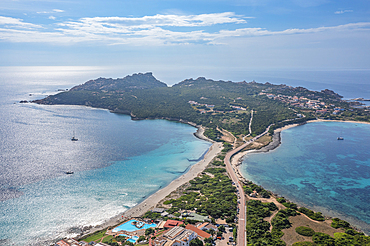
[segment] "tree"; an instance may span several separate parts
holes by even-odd
[[[147,236],[154,233],[155,232],[153,228],[149,228],[145,230],[145,235]]]
[[[213,241],[213,238],[211,237],[207,238],[205,238],[204,241],[206,243],[211,243],[212,245]]]
[[[126,241],[126,243],[125,241],[123,245],[135,246],[134,245],[134,243],[130,242],[131,241]]]
[[[212,229],[209,229],[207,232],[213,236],[216,232]]]
[[[335,245],[335,241],[334,238],[330,237],[329,235],[324,233],[316,232],[312,237],[312,241],[317,244],[322,245],[333,246]]]
[[[203,242],[198,238],[194,238],[196,239],[191,240],[189,246],[203,246]]]
[[[140,241],[144,241],[146,239],[145,236],[143,236],[143,235],[139,237],[137,241],[140,242]]]

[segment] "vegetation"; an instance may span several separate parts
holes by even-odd
[[[315,246],[317,245],[312,242],[304,241],[306,242],[297,242],[292,244],[292,246]]]
[[[278,209],[274,203],[263,203],[258,200],[249,200],[247,206],[247,225],[246,227],[247,231],[247,235],[248,245],[286,245],[281,239],[274,236],[269,232],[270,227],[270,223],[263,220],[263,218],[271,216],[271,211],[274,211]]]
[[[261,197],[266,198],[270,198],[271,193],[263,188],[262,186],[259,186],[250,181],[248,181],[244,183],[245,185],[243,187],[244,190],[247,195],[250,194],[254,191],[256,191]]]
[[[152,211],[147,211],[144,215],[143,217],[145,218],[149,218],[150,219],[155,220],[161,217],[161,214],[160,213],[150,212]],[[170,203],[165,203],[168,204]]]
[[[236,188],[232,185],[231,181],[227,175],[225,175],[226,170],[223,168],[208,168],[204,172],[214,174],[214,179],[207,175],[203,175],[190,181],[191,186],[187,188],[186,193],[179,198],[170,200],[165,204],[172,204],[172,208],[167,211],[170,213],[175,213],[181,210],[196,210],[199,214],[207,216],[209,215],[215,218],[223,217],[232,222],[235,220],[237,203]]]
[[[283,103],[269,99],[265,96],[257,96],[262,90],[277,86],[254,83],[238,83],[208,80],[202,78],[186,80],[171,87],[164,86],[150,74],[127,76],[132,78],[126,78],[119,80],[106,79],[100,78],[75,87],[68,91],[57,94],[34,102],[45,104],[56,104],[85,105],[100,108],[105,108],[118,113],[130,114],[133,119],[162,118],[174,120],[183,120],[195,123],[206,127],[205,135],[214,140],[219,141],[221,134],[217,129],[224,129],[230,132],[235,136],[248,134],[251,108],[255,111],[252,127],[253,134],[260,134],[271,124],[295,117],[295,112],[291,110]],[[193,108],[189,100],[197,103]],[[238,110],[231,107],[241,107],[245,110]],[[133,78],[139,86],[134,87]],[[208,107],[204,105],[214,105],[214,107]]]
[[[282,204],[286,207],[291,209],[296,210],[298,209],[297,204],[289,202],[283,202]]]
[[[304,207],[302,207],[298,209],[298,211],[306,215],[310,218],[314,220],[320,221],[324,221],[325,219],[322,215],[322,213],[320,212],[316,212],[316,213],[313,211]]]
[[[185,80],[171,87],[155,79],[151,73],[128,76],[122,79],[109,79],[99,78],[75,87],[68,91],[57,94],[34,102],[42,104],[56,104],[83,105],[108,109],[113,112],[127,114],[136,120],[161,118],[185,122],[191,122],[206,127],[204,135],[215,141],[222,141],[222,133],[225,129],[239,139],[248,134],[256,136],[265,131],[267,127],[271,125],[270,131],[288,124],[298,123],[302,124],[310,119],[321,118],[328,119],[370,121],[370,113],[364,109],[351,108],[349,103],[341,100],[340,96],[329,90],[319,92],[311,91],[301,87],[291,87],[283,85],[262,84],[253,82],[249,83],[243,82],[239,83],[209,80],[202,78]],[[224,162],[225,154],[233,148],[232,144],[225,142],[223,152],[211,164],[218,167],[206,169],[204,173],[210,173],[212,177],[205,174],[190,181],[190,186],[180,198],[164,201],[166,205],[172,205],[168,212],[179,217],[182,210],[195,210],[202,215],[209,215],[213,218],[225,218],[228,224],[235,222],[237,203],[236,188],[231,184],[231,180],[225,175]],[[252,245],[286,245],[280,238],[283,234],[282,230],[291,226],[289,217],[297,215],[296,210],[319,222],[325,220],[321,213],[302,207],[298,209],[297,205],[287,201],[283,198],[277,198],[278,202],[282,203],[287,209],[280,210],[271,221],[272,229],[270,233],[270,223],[262,219],[271,216],[271,212],[277,210],[276,204],[252,200],[248,202],[247,223],[247,231],[248,243]],[[351,228],[348,222],[335,218],[330,225],[334,228],[345,228],[345,233],[336,233],[334,239],[326,234],[317,232],[312,235],[313,242],[318,245],[370,245],[369,238]],[[105,236],[105,231],[100,231],[83,238],[87,242],[102,240],[112,246],[125,239],[119,237]],[[246,182],[243,188],[248,195],[255,190],[261,197],[268,198],[272,196],[270,192],[251,182]],[[325,105],[328,112],[319,112],[315,109],[307,106],[309,100],[314,100]],[[310,236],[314,231],[307,227],[299,227],[295,229],[300,235]],[[144,216],[154,220],[160,218],[161,214],[148,211]],[[189,243],[193,246],[204,245],[201,241],[193,240]],[[249,124],[251,117],[251,110],[254,110],[251,131],[249,133]],[[314,245],[308,242],[298,242],[293,245]],[[193,223],[194,221],[185,218],[184,223]],[[290,100],[293,96],[298,103],[293,103]],[[149,236],[153,231],[146,231],[145,235]],[[338,112],[334,114],[335,108],[339,108]],[[234,225],[234,237],[236,237],[236,230]],[[126,246],[133,244],[125,241]],[[212,242],[206,242],[207,246]]]
[[[198,238],[194,238],[196,239],[191,240],[189,244],[189,246],[203,246],[203,242]]]
[[[232,145],[230,143],[224,142],[223,145],[224,148],[223,148],[222,152],[226,153],[227,152],[228,152],[233,149]]]
[[[298,214],[295,210],[288,208],[287,209],[281,210],[278,212],[272,220],[271,223],[273,227],[271,232],[273,236],[277,238],[281,238],[284,234],[281,230],[283,229],[290,228],[291,227],[291,223],[288,218],[291,216],[295,216]]]
[[[324,233],[316,232],[312,237],[313,242],[319,245],[335,246],[335,242],[334,238],[330,237],[329,235]]]
[[[98,231],[92,234],[87,235],[87,236],[80,239],[80,241],[84,241],[89,243],[93,241],[96,241],[104,237],[107,230],[100,230],[102,231]]]
[[[340,218],[335,218],[333,219],[332,220],[331,227],[332,225],[332,227],[337,229],[338,228],[350,228],[350,224],[347,222],[343,220],[338,219]]]
[[[310,236],[310,237],[314,235],[315,231],[311,228],[303,226],[300,226],[296,228],[295,231],[299,234],[305,236]]]
[[[153,234],[155,232],[153,228],[147,228],[145,231],[145,235],[147,236]]]

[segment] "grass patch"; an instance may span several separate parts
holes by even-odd
[[[103,231],[98,231],[92,234],[88,235],[80,240],[80,241],[84,241],[88,243],[93,242],[91,241],[96,241],[100,239],[105,236],[106,230],[101,230]]]
[[[295,231],[299,234],[304,236],[308,236],[310,237],[314,235],[315,231],[311,228],[303,226],[300,226],[296,228]]]
[[[111,242],[109,241],[112,240],[114,237],[111,235],[109,235],[105,237],[102,242],[105,243]]]

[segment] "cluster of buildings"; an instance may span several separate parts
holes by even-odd
[[[202,104],[195,101],[189,101],[187,102],[193,106],[204,106],[208,108],[200,109],[200,113],[213,112],[222,112],[220,111],[216,111],[212,109],[216,106],[214,105],[206,104]],[[235,110],[244,110],[244,111],[247,109],[240,106],[236,106],[232,105],[231,106],[229,106]]]
[[[217,227],[208,222],[199,223],[195,225],[187,224],[185,227],[183,223],[184,222],[172,220],[167,220],[164,227],[169,229],[159,236],[155,238],[156,239],[151,242],[151,246],[189,246],[190,241],[196,238],[201,239],[199,240],[204,241],[204,239],[212,237],[213,236],[205,231],[212,229],[216,232],[218,229]]]
[[[295,107],[299,107],[299,108],[315,110],[315,112],[321,114],[330,113],[335,115],[339,114],[343,111],[346,109],[336,107],[332,104],[328,105],[324,102],[323,103],[322,98],[318,98],[317,100],[310,99],[302,96],[300,97],[296,96],[276,95],[270,93],[262,92],[258,94],[261,95],[266,95],[268,98],[281,101],[289,104]]]
[[[82,241],[80,242],[74,239],[63,239],[54,244],[54,246],[91,246],[87,243]],[[94,246],[110,246],[104,243],[96,243],[98,244],[94,244]]]
[[[207,112],[213,112],[213,109],[215,105],[203,104],[199,103],[195,101],[189,101],[188,103],[192,105],[193,106],[204,106],[208,108],[200,109],[200,113],[203,114]]]

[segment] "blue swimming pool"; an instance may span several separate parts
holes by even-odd
[[[129,221],[128,221],[113,229],[112,232],[126,231],[130,232],[142,229],[147,229],[152,227],[156,227],[156,225],[155,223],[149,224],[143,223],[133,219]],[[140,227],[139,228],[132,224],[134,222],[139,222]]]
[[[126,240],[133,243],[137,243],[136,242],[139,237],[135,236],[133,236],[129,239]]]

